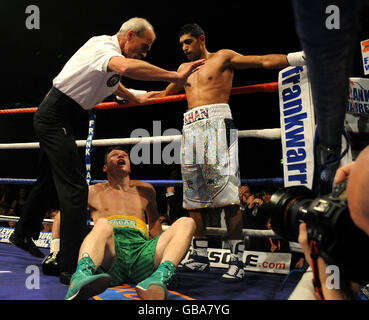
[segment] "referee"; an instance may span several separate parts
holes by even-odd
[[[204,62],[198,61],[188,65],[186,69],[179,72],[165,70],[143,61],[155,40],[155,33],[151,24],[143,18],[132,18],[124,23],[118,33],[112,36],[107,35],[92,37],[73,55],[53,81],[53,86],[38,108],[33,120],[34,129],[40,143],[40,171],[37,180],[30,193],[14,231],[9,240],[14,245],[38,257],[43,257],[43,254],[32,241],[38,239],[41,226],[50,200],[57,199],[61,213],[60,242],[60,281],[68,285],[70,276],[75,272],[80,247],[87,232],[86,220],[87,214],[88,186],[71,127],[72,120],[77,118],[83,110],[91,109],[113,93],[126,100],[138,103],[146,103],[152,94],[125,88],[120,82],[122,76],[138,80],[174,82],[183,86],[188,76]]]

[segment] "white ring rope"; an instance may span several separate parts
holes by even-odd
[[[148,143],[168,143],[181,140],[182,135],[170,135],[166,136],[142,137],[128,138],[106,139],[97,139],[92,141],[92,146],[99,146],[122,145],[130,145],[141,143],[141,144]],[[273,129],[247,130],[238,131],[238,138],[259,138],[272,140],[276,140],[281,138],[281,129],[277,128]],[[4,150],[15,149],[35,149],[39,148],[39,142],[30,142],[28,143],[12,143],[0,144],[0,149]],[[77,140],[76,143],[78,147],[86,147],[86,140]]]
[[[247,229],[243,229],[243,235],[260,237],[265,238],[270,238],[268,237],[277,238],[281,238],[272,231],[274,230],[265,230]],[[227,229],[223,228],[207,227],[207,234],[210,235],[223,236],[227,234]],[[0,221],[14,222],[18,222],[19,218],[20,217],[14,216],[12,216],[0,215]],[[44,219],[42,223],[45,224],[52,225],[54,220],[52,219]],[[167,229],[171,226],[162,225],[163,230]],[[95,223],[91,222],[90,221],[89,226],[93,226],[94,224]]]
[[[283,239],[278,235],[272,230],[268,230],[246,229],[242,229],[243,237],[248,236],[262,238]],[[223,228],[207,227],[206,232],[207,235],[219,236],[223,236],[223,237],[227,235],[227,229]],[[19,217],[15,216],[0,215],[0,221],[15,222],[19,221]],[[291,252],[296,252],[303,253],[300,245],[296,242],[289,242]],[[54,220],[52,219],[44,219],[42,224],[52,225]],[[162,228],[165,231],[171,226],[163,225]],[[93,228],[94,222],[90,221],[88,225]]]

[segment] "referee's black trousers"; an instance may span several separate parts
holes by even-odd
[[[54,87],[49,94],[40,105],[34,117],[33,123],[35,131],[40,143],[40,162],[39,167],[40,171],[37,180],[30,193],[19,220],[15,227],[16,234],[23,237],[38,238],[43,220],[47,209],[50,209],[50,201],[56,199],[59,205],[61,221],[60,230],[60,262],[61,272],[74,273],[78,259],[79,249],[87,232],[87,212],[88,190],[85,174],[72,131],[71,121],[84,110],[76,102]]]

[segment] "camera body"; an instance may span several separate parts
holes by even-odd
[[[303,222],[307,223],[307,229],[309,242],[314,239],[317,244],[319,254],[328,264],[337,265],[340,269],[341,275],[346,279],[362,284],[367,284],[369,281],[369,255],[366,249],[369,245],[369,236],[355,225],[351,218],[347,204],[346,193],[346,182],[334,186],[332,193],[317,198],[314,193],[306,187],[302,186],[294,186],[281,189],[274,193],[271,198],[271,222],[272,228],[276,234],[287,240],[297,242],[299,231],[299,224]]]

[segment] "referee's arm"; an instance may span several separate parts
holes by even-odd
[[[183,85],[190,74],[195,71],[198,67],[205,62],[202,60],[198,60],[189,64],[187,68],[181,72],[171,71],[166,70],[153,65],[145,61],[137,59],[126,58],[119,56],[113,56],[109,61],[108,66],[108,70],[117,72],[121,75],[135,80],[152,81],[159,81],[172,82]]]

